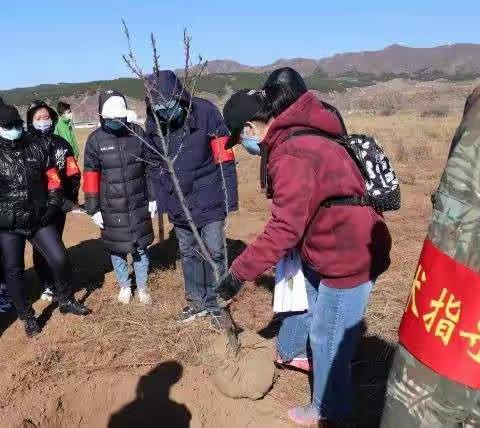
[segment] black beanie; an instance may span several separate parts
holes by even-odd
[[[21,118],[17,109],[13,106],[2,103],[0,106],[0,127],[5,127],[6,125],[17,124],[22,124],[23,122]]]

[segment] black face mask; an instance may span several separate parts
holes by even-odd
[[[110,132],[116,135],[123,134],[127,132],[128,130],[126,126],[128,126],[126,118],[122,118],[120,119],[104,119],[104,127]]]

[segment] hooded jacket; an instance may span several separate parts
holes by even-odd
[[[233,151],[224,149],[229,133],[219,111],[210,101],[190,96],[174,73],[170,71],[161,71],[156,75],[150,76],[147,83],[150,87],[154,103],[175,98],[186,111],[191,102],[191,111],[186,123],[178,129],[171,132],[167,138],[171,157],[177,156],[175,167],[180,184],[196,226],[201,227],[226,218],[227,213],[238,209],[237,175]],[[162,160],[155,151],[148,150],[147,155],[150,162],[158,166],[154,171],[154,184],[159,208],[159,212],[167,212],[171,223],[177,226],[187,226],[188,224],[169,173]],[[148,137],[156,151],[163,153],[161,141],[152,109],[147,98],[147,121],[146,128]],[[223,187],[222,172],[225,182]]]
[[[62,201],[61,182],[53,161],[41,142],[37,139],[32,139],[28,134],[24,134],[19,140],[13,141],[6,140],[0,137],[0,231],[10,231],[28,236],[34,234],[40,227],[42,217],[49,206],[61,207]]]
[[[74,205],[78,203],[78,195],[80,187],[81,177],[81,173],[71,148],[66,140],[54,134],[54,130],[58,120],[58,115],[54,109],[42,101],[34,101],[27,111],[27,132],[33,138],[39,140],[44,147],[49,153],[59,173],[63,190],[64,200],[62,207],[64,212],[70,211]],[[51,129],[44,134],[33,127],[33,117],[36,111],[41,108],[45,108],[48,110],[53,123]]]
[[[328,108],[311,93],[306,93],[275,119],[262,143],[267,146],[269,154],[268,172],[273,192],[272,216],[263,233],[234,261],[231,270],[240,280],[253,280],[276,263],[292,248],[298,248],[303,262],[319,274],[326,285],[336,288],[352,288],[370,280],[374,280],[388,268],[391,239],[383,218],[370,207],[344,206],[321,207],[322,202],[330,197],[364,195],[366,190],[363,177],[352,159],[341,145],[331,140],[318,136],[306,135],[289,138],[292,132],[306,128],[316,128],[339,136],[344,134],[344,128],[337,114]]]
[[[84,156],[84,181],[83,188],[85,195],[85,205],[87,213],[92,215],[101,210],[105,227],[101,232],[104,243],[110,252],[118,254],[129,254],[137,248],[145,250],[153,241],[154,237],[151,218],[148,208],[149,196],[147,173],[147,167],[145,161],[145,146],[139,137],[144,138],[144,132],[138,125],[128,124],[129,130],[123,128],[115,133],[106,128],[102,117],[101,127],[92,132],[87,139]],[[104,103],[112,96],[120,96],[125,100],[120,92],[110,90],[100,95],[99,100],[99,113],[101,114]]]
[[[54,130],[54,134],[62,138],[68,142],[75,158],[78,159],[79,155],[79,149],[74,130],[72,120],[59,116]]]

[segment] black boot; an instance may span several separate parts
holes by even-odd
[[[41,329],[35,317],[35,316],[34,312],[32,308],[29,308],[23,313],[19,315],[19,318],[24,322],[24,326],[26,335],[30,338],[35,336],[39,334],[41,331]]]
[[[81,316],[85,316],[91,313],[91,310],[84,305],[75,300],[76,299],[72,297],[72,298],[59,302],[59,309],[62,314],[68,314],[68,313]]]

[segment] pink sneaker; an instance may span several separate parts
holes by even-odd
[[[326,420],[320,416],[318,411],[313,405],[309,405],[304,407],[296,407],[289,410],[288,413],[290,420],[299,425],[304,426],[318,426],[318,423]]]
[[[279,356],[275,362],[277,364],[282,366],[286,368],[291,368],[299,370],[306,372],[311,372],[312,370],[311,363],[310,359],[309,359],[305,357],[296,357],[290,361],[286,362],[282,360]]]

